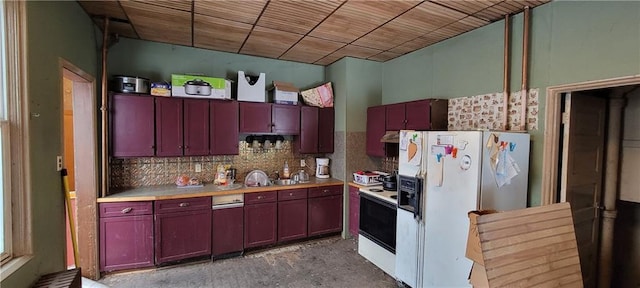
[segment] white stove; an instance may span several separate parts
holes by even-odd
[[[393,204],[397,205],[397,191],[391,191],[385,190],[384,191],[383,186],[370,186],[366,187],[363,187],[359,189],[360,192],[380,199]]]

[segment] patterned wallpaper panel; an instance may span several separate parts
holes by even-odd
[[[122,188],[170,184],[174,183],[177,177],[184,174],[198,179],[206,183],[213,182],[218,164],[228,164],[237,169],[237,181],[244,181],[244,177],[251,171],[258,168],[272,177],[277,170],[282,175],[285,161],[287,161],[291,173],[297,172],[301,169],[300,160],[304,159],[306,163],[305,171],[311,176],[315,174],[315,157],[325,157],[321,154],[298,154],[291,141],[285,139],[281,149],[277,150],[275,148],[254,150],[246,141],[240,141],[239,155],[219,156],[175,157],[112,158],[110,162],[111,188]],[[196,173],[194,168],[197,163],[202,164],[202,172]]]
[[[470,130],[483,129],[498,130],[502,129],[501,118],[502,120],[503,93],[493,93],[482,95],[450,99],[448,110],[448,130]],[[539,89],[530,89],[527,99],[526,118],[527,130],[538,130],[538,117]],[[521,104],[521,91],[511,93],[509,99],[507,120],[510,127],[516,128],[520,125]]]

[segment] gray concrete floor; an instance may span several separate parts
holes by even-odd
[[[357,253],[357,242],[352,239],[342,239],[338,237],[331,237],[249,253],[244,256],[220,260],[168,266],[150,270],[111,274],[101,278],[99,282],[110,287],[130,287],[134,288],[163,287],[299,287],[397,287],[395,280]]]

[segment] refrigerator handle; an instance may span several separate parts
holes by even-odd
[[[414,215],[414,219],[418,221],[422,220],[422,203],[423,183],[423,179],[417,176],[416,181],[416,191],[414,195],[415,199],[415,205],[413,213]]]

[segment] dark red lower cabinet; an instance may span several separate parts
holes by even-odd
[[[278,242],[282,242],[305,238],[307,237],[307,199],[301,199],[297,200],[291,200],[278,202]]]
[[[343,195],[332,195],[334,196],[329,196],[313,198],[308,198],[308,236],[313,236],[342,231],[342,215]]]
[[[191,211],[169,213],[163,214],[156,214],[155,225],[155,230],[156,239],[155,244],[156,264],[211,254],[211,241],[212,237],[211,230],[211,219],[212,221],[210,203],[208,209]]]
[[[142,215],[138,216],[114,217],[100,219],[100,271],[111,271],[136,268],[148,267],[154,265],[153,254],[153,215]]]
[[[243,250],[243,218],[244,212],[242,207],[238,207],[234,208],[230,208],[213,210],[212,215],[212,256],[217,256],[235,252],[239,252]]]
[[[275,244],[277,239],[277,202],[272,202],[270,203],[263,203],[247,205],[244,206],[244,247],[248,248]]]

